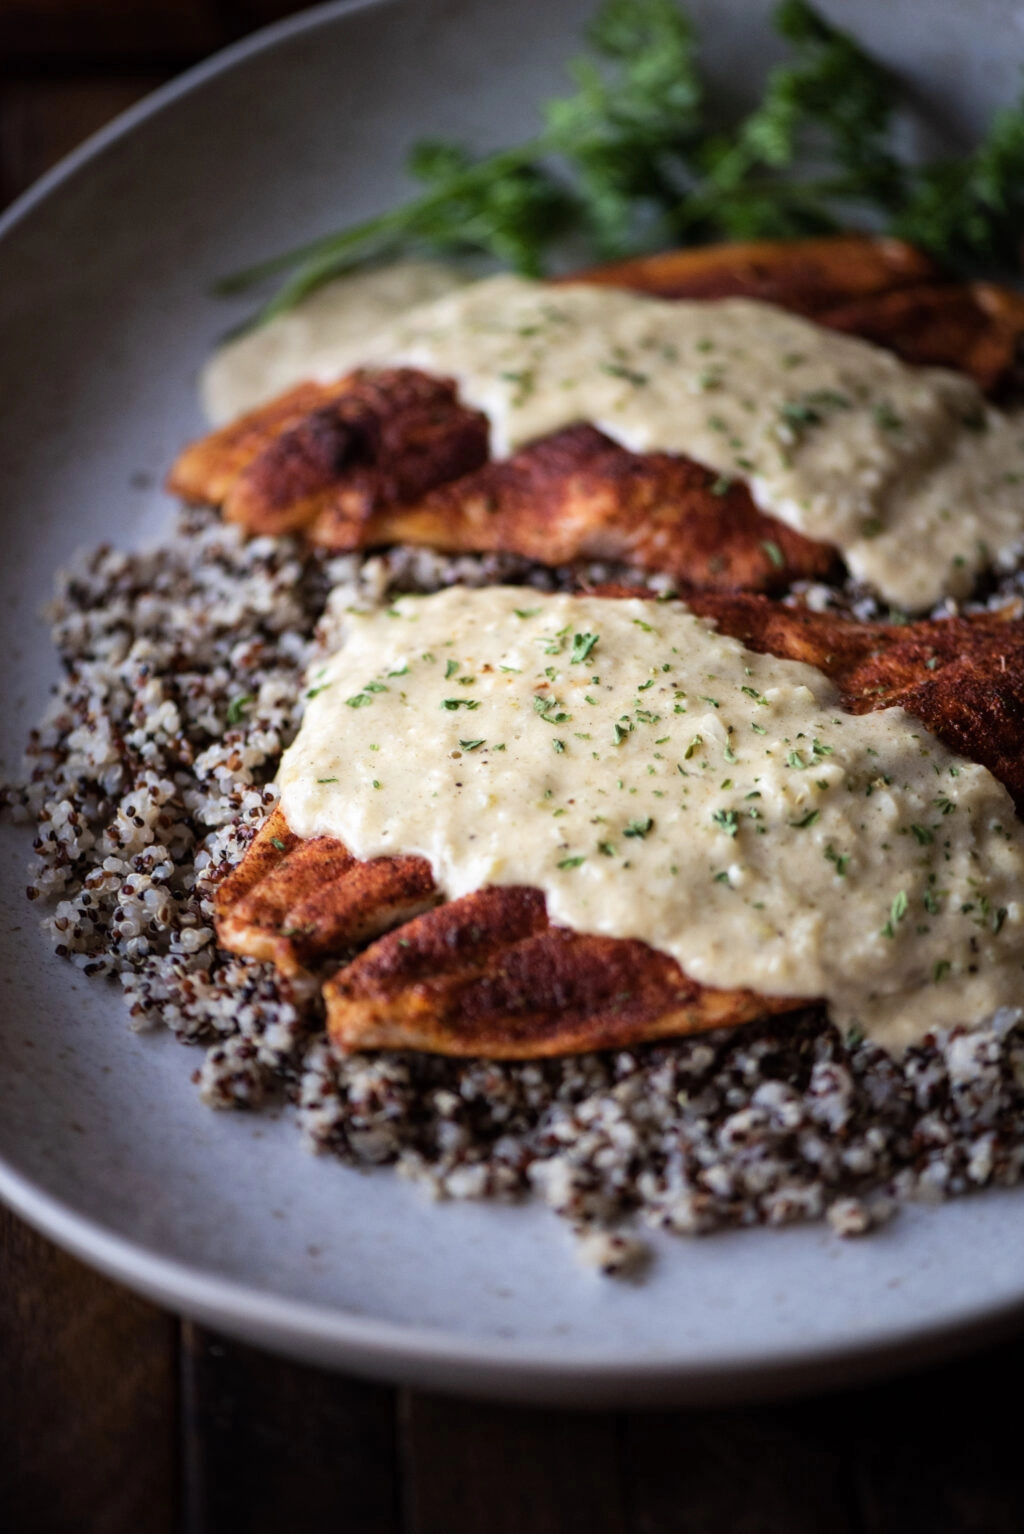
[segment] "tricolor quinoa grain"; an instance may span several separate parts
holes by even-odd
[[[380,601],[393,591],[512,581],[570,590],[575,580],[639,579],[636,573],[607,568],[554,572],[513,559],[479,556],[452,559],[401,547],[381,557],[325,557],[286,539],[245,539],[210,513],[188,511],[164,546],[142,554],[97,549],[60,577],[50,616],[64,674],[45,717],[30,739],[24,783],[3,790],[9,813],[37,824],[29,897],[39,902],[56,951],[90,975],[112,977],[124,991],[134,1027],[165,1026],[206,1053],[194,1079],[210,1106],[258,1109],[267,1099],[289,1099],[306,1145],[356,1163],[391,1163],[441,1197],[510,1199],[535,1190],[578,1231],[580,1259],[609,1273],[635,1267],[645,1253],[632,1218],[681,1233],[825,1217],[844,1236],[862,1233],[889,1216],[900,1198],[938,1199],[976,1187],[1019,1182],[1024,1164],[1024,1011],[1005,1012],[984,1031],[940,1036],[896,1061],[878,1048],[841,1037],[814,1008],[773,1023],[671,1043],[524,1065],[389,1053],[339,1059],[326,1043],[316,987],[286,983],[270,967],[217,951],[212,922],[212,891],[244,850],[276,799],[271,784],[280,754],[298,729],[305,667],[334,640],[337,617],[348,604]],[[863,593],[813,589],[810,600],[878,616]],[[983,600],[1020,603],[1021,575],[1010,571]]]

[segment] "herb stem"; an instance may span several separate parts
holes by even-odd
[[[215,284],[215,292],[228,296],[248,289],[276,275],[297,267],[294,277],[282,286],[261,312],[258,319],[264,321],[289,308],[329,278],[374,255],[383,255],[401,237],[416,233],[417,226],[455,197],[466,195],[512,171],[535,161],[549,149],[543,134],[523,144],[501,151],[445,180],[444,185],[401,206],[373,216],[349,228],[320,237],[224,277]]]
[[[262,322],[285,311],[325,281],[363,263],[411,252],[480,253],[531,277],[542,275],[566,230],[574,237],[581,263],[638,254],[674,237],[688,241],[800,238],[837,230],[844,222],[888,230],[962,269],[1019,270],[1024,217],[1024,100],[995,114],[984,138],[968,155],[920,164],[901,157],[895,128],[901,88],[895,75],[805,0],[777,0],[771,22],[791,51],[765,76],[762,98],[751,114],[720,124],[709,113],[691,25],[677,0],[603,0],[587,32],[592,51],[568,67],[575,90],[544,103],[541,129],[523,143],[481,157],[444,140],[414,145],[409,169],[427,188],[405,203],[224,276],[215,290],[232,295],[289,274],[255,318]]]

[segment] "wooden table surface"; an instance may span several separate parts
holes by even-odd
[[[1024,1342],[1016,1340],[898,1380],[786,1404],[739,1409],[582,1413],[486,1405],[376,1385],[288,1363],[174,1317],[106,1282],[0,1210],[0,1530],[14,1534],[317,1534],[329,1527],[357,1534],[712,1534],[1021,1534],[1024,1512],[1016,1397],[1024,1364]],[[0,204],[9,200],[91,131],[181,68],[254,27],[302,7],[286,0],[0,0]]]

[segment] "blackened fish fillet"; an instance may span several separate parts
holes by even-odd
[[[343,952],[377,937],[367,950],[332,974],[323,987],[331,1036],[340,1048],[411,1048],[446,1054],[519,1058],[552,1055],[733,1026],[800,1005],[796,1000],[701,986],[687,977],[674,960],[641,942],[575,933],[549,923],[542,893],[524,888],[491,888],[442,904],[425,860],[409,856],[359,862],[335,838],[296,839],[277,809],[217,894],[217,930],[222,946],[276,963],[286,974],[325,969]],[[989,768],[1024,810],[1024,624],[989,615],[901,625],[871,624],[779,605],[763,597],[704,594],[689,601],[690,608],[755,651],[803,661],[833,677],[850,712],[866,713],[900,703],[951,749]],[[604,596],[643,595],[627,588],[604,588]]]

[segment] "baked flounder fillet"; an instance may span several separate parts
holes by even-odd
[[[489,888],[444,904],[423,858],[401,857],[358,861],[333,837],[295,838],[280,810],[273,811],[238,868],[217,891],[217,931],[222,947],[275,963],[283,974],[294,977],[389,928],[395,928],[329,977],[323,987],[330,1037],[340,1049],[402,1048],[452,1055],[518,1059],[562,1054],[732,1026],[800,1005],[795,1000],[760,997],[746,990],[712,990],[689,979],[674,960],[641,942],[580,934],[549,924],[541,892],[517,887]]]
[[[509,552],[553,566],[588,559],[614,560],[669,574],[686,589],[778,591],[798,579],[824,579],[836,566],[836,553],[759,511],[743,483],[724,479],[688,458],[664,453],[633,454],[588,425],[571,427],[528,445],[507,460],[487,461],[487,420],[458,404],[454,384],[407,368],[371,374],[354,373],[332,386],[302,385],[186,449],[171,472],[169,488],[187,500],[221,505],[224,517],[256,535],[302,532],[311,542],[337,552],[404,542],[446,553]],[[294,406],[315,402],[312,409],[296,418]]]
[[[574,426],[524,447],[506,462],[487,462],[487,421],[459,404],[454,384],[407,368],[353,373],[330,385],[303,384],[185,449],[171,472],[168,487],[186,499],[222,506],[224,516],[256,534],[296,532],[338,552],[406,541],[446,552],[506,552],[552,564],[606,558],[669,574],[683,589],[777,591],[797,579],[823,579],[835,563],[835,553],[758,510],[746,489],[679,455],[630,453],[591,428]],[[928,259],[900,242],[848,236],[824,240],[727,246],[676,252],[597,269],[574,278],[667,298],[754,297],[889,348],[908,361],[957,368],[992,394],[1012,387],[1024,321],[1024,299],[988,285],[947,282]]]
[[[217,888],[217,937],[224,948],[272,963],[288,978],[303,974],[330,956],[362,946],[394,926],[406,922],[441,901],[427,860],[413,856],[358,860],[333,837],[297,838],[290,830],[282,812],[277,808],[263,825],[237,869]]]
[[[458,403],[454,382],[404,368],[352,373],[331,384],[302,383],[277,399],[184,449],[171,470],[167,487],[187,501],[220,505],[226,520],[242,524],[250,533],[278,535],[309,528],[328,507],[345,527],[362,528],[383,508],[415,503],[435,486],[463,476],[486,461],[488,453],[488,424],[485,416]],[[363,547],[358,535],[346,547]]]
[[[223,947],[275,963],[284,974],[328,973],[339,958],[346,960],[323,984],[330,1033],[337,1046],[346,1050],[383,1047],[513,1059],[614,1046],[732,1026],[807,1003],[739,990],[717,990],[696,984],[671,959],[641,942],[584,935],[550,925],[540,891],[497,887],[443,903],[425,859],[409,856],[359,861],[334,837],[296,838],[278,809],[258,834],[238,869],[219,887],[216,930]],[[897,625],[866,624],[779,606],[763,597],[704,595],[689,605],[749,648],[813,664],[836,681],[848,710],[863,714],[900,703],[946,745],[985,766],[1007,787],[1020,811],[1024,799],[1024,624],[988,617]],[[599,594],[633,596],[643,593],[606,588]],[[375,941],[354,959],[350,953],[373,937]]]
[[[687,600],[691,611],[713,620],[719,629],[754,650],[813,665],[839,686],[844,706],[854,715],[899,706],[918,719],[949,749],[987,768],[1009,791],[1019,814],[1024,814],[1024,622],[991,614],[898,624],[865,623],[781,605],[758,597],[697,595]]]
[[[413,506],[378,515],[366,533],[369,544],[409,543],[448,553],[479,552],[512,553],[553,567],[583,560],[609,560],[667,574],[684,590],[779,592],[796,579],[826,580],[838,566],[834,549],[804,536],[758,510],[744,484],[726,480],[688,458],[664,453],[631,453],[589,425],[577,425],[532,443],[506,460],[491,461],[461,479],[438,487]],[[311,540],[333,549],[355,547],[360,530],[330,507],[308,529]]]
[[[900,240],[855,234],[798,241],[763,241],[677,250],[607,265],[574,275],[571,280],[623,288],[660,298],[712,299],[742,297],[758,299],[806,317],[827,328],[858,336],[890,350],[910,364],[951,368],[969,375],[984,393],[996,396],[1019,385],[1019,351],[1024,328],[1024,295],[986,282],[963,282],[951,278],[930,258]]]

